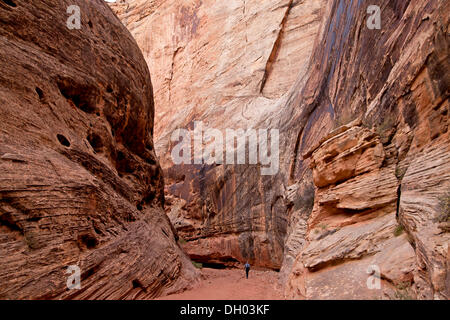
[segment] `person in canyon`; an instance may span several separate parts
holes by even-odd
[[[244,267],[245,267],[246,277],[248,280],[248,276],[250,268],[250,264],[247,262],[249,261],[247,261]]]

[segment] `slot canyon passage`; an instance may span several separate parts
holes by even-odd
[[[0,299],[450,299],[450,148],[449,129],[450,45],[449,32],[450,2],[443,0],[150,0],[119,0],[112,4],[99,0],[0,0]],[[178,128],[193,131],[198,122],[218,130],[277,129],[279,133],[279,168],[273,175],[262,175],[261,164],[175,164],[172,156],[177,144],[171,137]],[[81,9],[81,29],[67,28],[67,8],[73,4]],[[71,290],[67,286],[67,267],[77,265],[81,273],[81,289]],[[380,7],[380,28],[369,28],[368,6]],[[245,279],[243,265],[247,261],[251,264],[250,279]],[[219,142],[203,139],[204,147]]]

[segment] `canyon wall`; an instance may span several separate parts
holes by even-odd
[[[155,84],[156,125],[155,134],[156,148],[167,178],[167,213],[183,240],[183,247],[193,259],[209,264],[235,265],[246,260],[257,266],[278,269],[288,298],[342,298],[355,299],[392,298],[448,299],[450,285],[448,235],[449,181],[448,91],[449,85],[449,4],[445,1],[334,0],[330,1],[199,1],[156,1],[122,0],[112,7],[137,40],[153,74],[161,75]],[[195,120],[213,128],[276,128],[280,130],[280,167],[277,174],[263,177],[257,165],[172,165],[170,134],[177,128],[193,129]],[[366,10],[372,5],[380,6],[381,28],[369,29],[367,22],[373,14]],[[368,280],[381,283],[380,289],[369,287]]]
[[[183,289],[197,277],[197,272],[177,244],[170,222],[163,210],[164,190],[162,171],[156,158],[153,143],[154,104],[151,81],[147,66],[135,41],[104,1],[62,0],[30,1],[0,1],[0,156],[0,299],[143,299]],[[70,4],[80,6],[81,28],[70,30],[66,24]],[[68,269],[72,265],[79,266],[81,274],[81,289],[69,290],[66,284],[69,276]]]
[[[183,246],[193,260],[213,264],[235,265],[249,260],[251,264],[278,270],[282,264],[284,241],[287,226],[285,202],[282,198],[284,191],[282,183],[273,183],[282,177],[261,176],[259,167],[251,165],[175,165],[170,153],[175,143],[169,139],[176,128],[193,130],[195,121],[202,121],[204,126],[221,130],[229,129],[269,128],[264,120],[283,111],[284,97],[296,80],[305,73],[322,17],[323,0],[294,1],[290,0],[262,1],[258,0],[221,1],[217,0],[161,1],[123,0],[111,6],[136,39],[145,56],[152,74],[157,75],[154,81],[156,114],[155,137],[156,150],[165,173],[167,212],[179,234],[186,242]]]
[[[449,4],[444,1],[375,1],[381,9],[381,28],[372,30],[367,27],[369,1],[329,1],[317,45],[312,58],[306,84],[293,92],[289,104],[295,115],[286,115],[287,126],[296,140],[291,168],[291,178],[298,186],[309,182],[298,179],[311,173],[315,188],[313,209],[304,227],[297,229],[306,238],[293,249],[295,260],[287,278],[286,293],[287,297],[326,298],[392,298],[449,299],[449,254],[448,213],[450,184],[448,116],[449,112]],[[381,289],[370,289],[366,282],[381,277]]]

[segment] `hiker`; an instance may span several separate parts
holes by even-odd
[[[250,263],[249,265],[248,260],[245,265],[246,278],[248,279],[248,276],[250,268]]]

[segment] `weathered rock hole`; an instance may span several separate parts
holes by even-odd
[[[88,249],[94,249],[98,244],[98,240],[93,236],[89,234],[84,234],[79,237],[79,242],[81,245],[81,247],[84,247]]]
[[[144,203],[150,203],[154,200],[156,196],[154,192],[149,193],[148,196],[147,194],[143,200]]]
[[[93,25],[91,21],[89,21],[88,24],[91,29],[93,28]]]
[[[136,210],[142,211],[143,209],[142,205],[139,203],[138,203],[136,207],[138,209]]]
[[[224,269],[233,268],[241,264],[238,260],[232,257],[227,256],[223,257],[221,257],[218,259],[210,259],[210,258],[206,256],[190,255],[190,257],[192,261],[197,263],[201,263],[203,268],[220,269]]]
[[[61,144],[66,147],[70,147],[70,143],[68,139],[63,135],[59,134],[57,134],[57,138],[60,143]]]
[[[0,216],[0,226],[4,225],[5,226],[11,230],[20,232],[23,236],[23,230],[13,219],[10,213],[5,213],[1,215]]]
[[[44,96],[44,94],[42,90],[38,87],[36,87],[35,90],[38,95],[40,100],[43,100]]]
[[[138,281],[140,280],[135,279],[133,281],[132,279],[132,284],[133,288],[137,288],[141,286],[140,282]]]
[[[133,288],[139,288],[143,290],[145,293],[146,291],[146,289],[142,283],[142,282],[137,279],[133,279],[135,280],[132,280],[132,284]]]
[[[87,137],[87,139],[89,143],[96,153],[97,152],[101,152],[103,148],[103,142],[101,138],[98,134],[94,133],[90,133]]]
[[[92,93],[90,88],[86,86],[78,87],[74,87],[64,81],[58,83],[58,87],[61,93],[66,99],[70,101],[79,109],[87,113],[96,113],[96,107]]]
[[[130,159],[127,158],[125,153],[121,151],[119,151],[117,152],[116,163],[116,168],[119,173],[125,173],[130,174],[134,172],[135,172],[135,168],[134,168],[132,163]]]
[[[95,233],[99,235],[101,235],[104,233],[94,225],[93,228]]]
[[[2,0],[3,2],[9,6],[13,7],[17,7],[17,5],[11,0]]]
[[[106,90],[107,90],[108,93],[112,93],[113,91],[112,87],[109,85],[108,85]]]
[[[120,150],[117,154],[117,160],[120,161],[124,160],[125,158],[125,154],[121,151]]]

